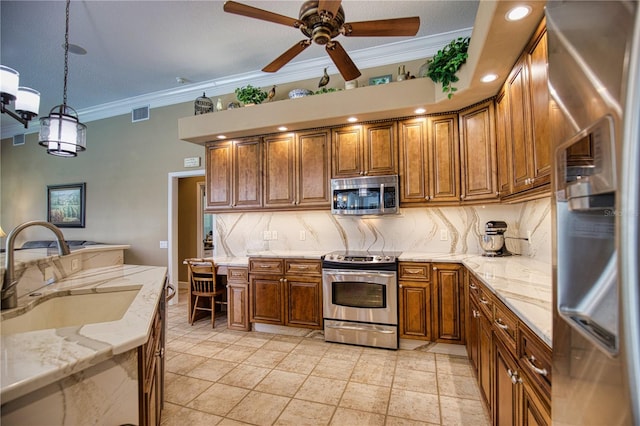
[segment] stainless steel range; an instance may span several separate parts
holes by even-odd
[[[333,252],[323,256],[322,268],[323,282],[323,298],[324,332],[326,341],[393,349],[398,349],[398,288],[397,284],[398,252]]]

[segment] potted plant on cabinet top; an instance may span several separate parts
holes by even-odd
[[[245,105],[258,104],[262,103],[267,97],[267,93],[258,88],[254,87],[249,84],[249,85],[240,88],[236,88],[235,92],[237,99]]]
[[[465,63],[468,56],[467,50],[468,50],[470,39],[469,37],[460,37],[452,41],[441,50],[440,49],[428,64],[427,76],[431,78],[436,83],[442,83],[444,93],[448,93],[449,100],[457,89],[450,84],[459,80],[456,74],[460,67]]]

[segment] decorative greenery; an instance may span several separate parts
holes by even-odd
[[[316,91],[314,94],[318,95],[319,94],[329,93],[339,91],[343,89],[321,87],[321,89]]]
[[[470,37],[460,37],[452,41],[441,50],[439,50],[433,58],[429,62],[429,67],[426,75],[431,78],[436,83],[441,82],[443,86],[443,92],[448,94],[449,100],[457,89],[450,84],[456,82],[460,79],[455,75],[460,67],[465,63],[468,56],[467,52],[470,40]]]
[[[267,93],[259,88],[254,87],[250,85],[250,84],[241,88],[236,88],[235,93],[238,100],[244,104],[259,104],[263,102],[267,97]]]

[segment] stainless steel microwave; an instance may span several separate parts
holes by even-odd
[[[394,214],[398,213],[399,200],[398,175],[389,175],[387,176],[374,176],[350,178],[340,178],[331,180],[332,201],[332,214],[343,215],[373,215]]]

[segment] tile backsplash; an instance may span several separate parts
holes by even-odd
[[[350,217],[334,216],[328,211],[237,213],[215,214],[215,256],[245,256],[255,252],[296,250],[315,251],[351,250],[432,252],[458,254],[481,254],[480,241],[486,221],[501,220],[509,225],[505,237],[520,238],[530,237],[529,241],[518,239],[507,239],[507,246],[510,251],[546,262],[551,261],[551,233],[550,198],[510,205],[492,204],[481,206],[414,208],[404,208],[398,215],[370,217]]]

